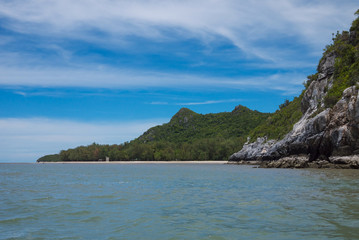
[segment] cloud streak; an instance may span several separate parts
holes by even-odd
[[[216,104],[223,103],[240,102],[244,100],[242,99],[228,99],[224,100],[211,100],[199,102],[190,102],[176,103],[176,105],[182,106],[186,106],[203,105]]]
[[[242,99],[225,99],[223,100],[211,100],[196,102],[186,102],[176,103],[172,103],[161,101],[154,101],[149,103],[149,104],[154,105],[169,105],[184,106],[188,106],[203,105],[218,104],[223,103],[227,103],[238,102],[245,101]]]
[[[301,83],[306,80],[301,73],[292,73],[274,74],[262,77],[252,76],[224,77],[217,77],[201,75],[174,73],[166,73],[150,71],[136,71],[113,69],[109,71],[77,69],[67,68],[62,69],[54,68],[45,69],[15,68],[6,68],[0,67],[0,86],[6,87],[17,86],[44,87],[86,87],[90,88],[119,89],[148,88],[152,87],[169,88],[177,87],[182,88],[190,87],[199,88],[244,89],[251,90],[255,89],[263,91],[283,89],[284,92],[298,92],[302,87]],[[20,90],[17,94],[24,95]]]
[[[60,150],[90,144],[94,142],[104,144],[119,144],[131,140],[140,135],[149,128],[163,123],[168,121],[168,119],[152,119],[140,121],[128,122],[106,123],[107,122],[90,123],[55,119],[37,118],[0,118],[0,142],[2,143],[0,147],[0,156],[1,162],[33,162],[38,158],[46,154],[51,154],[59,152]]]
[[[248,1],[226,0],[222,1],[216,0],[209,1],[205,0],[185,1],[176,0],[172,1],[143,1],[139,0],[129,1],[115,1],[107,0],[99,1],[79,0],[75,1],[67,0],[50,0],[44,1],[32,0],[26,1],[15,0],[0,2],[0,15],[7,19],[4,27],[21,33],[82,39],[91,42],[105,42],[109,44],[120,45],[125,43],[125,38],[129,36],[137,36],[154,39],[159,42],[173,40],[179,37],[200,39],[204,42],[209,42],[219,36],[226,38],[247,54],[272,61],[279,61],[274,52],[282,46],[262,46],[269,39],[275,40],[284,37],[290,37],[299,38],[315,48],[320,47],[327,43],[331,32],[349,25],[358,4],[353,1],[326,1],[324,5],[322,1],[279,0],[274,2],[260,0]]]

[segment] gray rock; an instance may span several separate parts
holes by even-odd
[[[292,130],[281,141],[269,140],[266,138],[258,138],[254,143],[246,143],[241,150],[230,157],[230,161],[245,161],[250,160],[271,161],[263,164],[267,167],[291,167],[295,168],[310,167],[325,168],[342,162],[348,168],[359,168],[359,156],[354,154],[359,154],[359,90],[354,86],[348,88],[343,91],[342,98],[336,103],[334,107],[325,109],[323,104],[327,91],[332,86],[335,58],[335,54],[331,53],[326,55],[321,61],[318,67],[319,72],[318,78],[312,82],[305,92],[301,103],[302,117],[294,126]],[[344,157],[354,155],[355,157]],[[319,109],[324,109],[319,113]],[[300,155],[305,157],[297,157]]]
[[[359,169],[359,155],[345,156],[338,156],[332,157],[328,160],[323,160],[309,161],[309,158],[306,156],[295,155],[297,156],[291,156],[282,158],[278,160],[272,161],[262,161],[260,165],[261,168],[326,168],[349,169]]]
[[[253,160],[261,160],[263,155],[264,156],[267,154],[269,149],[277,142],[273,140],[271,140],[267,141],[267,138],[259,138],[253,143],[247,144],[249,143],[244,144],[242,151],[240,151],[234,154],[230,157],[230,160],[248,160],[246,161]]]
[[[320,76],[321,75],[323,75],[323,77],[327,77],[328,75],[332,75],[334,71],[334,65],[336,56],[334,52],[331,52],[326,55],[319,64],[318,68]]]

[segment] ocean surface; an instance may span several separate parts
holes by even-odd
[[[203,164],[0,164],[0,239],[165,239],[332,239],[359,239],[359,170],[321,170],[261,169],[248,166]]]

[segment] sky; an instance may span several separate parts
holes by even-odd
[[[332,33],[343,30],[348,30],[355,17],[354,12],[359,8],[357,0],[278,0],[274,1],[260,0],[245,1],[241,0],[100,0],[0,0],[0,162],[34,162],[43,155],[57,153],[61,150],[94,143],[109,144],[119,144],[137,137],[150,127],[168,122],[180,108],[185,107],[202,114],[231,111],[239,104],[263,112],[274,112],[285,99],[291,100],[300,94],[307,76],[316,72],[316,67],[326,45],[331,43]]]

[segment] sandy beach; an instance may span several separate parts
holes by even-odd
[[[39,162],[39,164],[45,164],[43,163],[49,164],[47,163],[54,164],[226,164],[229,162],[227,161],[112,161],[108,162],[104,161],[72,161],[67,161],[65,162]]]

